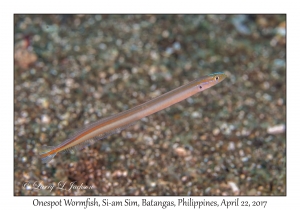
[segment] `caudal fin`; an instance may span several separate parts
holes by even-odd
[[[41,158],[43,163],[47,163],[53,159],[57,153],[53,153],[48,155],[46,154],[48,153],[54,149],[56,147],[54,146],[41,146],[41,148],[39,150],[39,155]]]

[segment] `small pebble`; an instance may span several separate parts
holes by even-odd
[[[41,120],[42,123],[46,124],[50,123],[51,120],[49,116],[47,115],[42,115]]]
[[[284,133],[285,131],[285,125],[281,124],[279,125],[278,125],[271,127],[268,128],[267,131],[268,134],[274,134],[272,135]]]
[[[187,151],[183,148],[182,147],[179,147],[175,148],[175,150],[176,155],[178,155],[180,157],[185,157],[187,155]]]
[[[213,135],[216,136],[220,133],[220,132],[219,128],[215,128],[213,131]]]
[[[231,188],[234,193],[239,193],[240,190],[239,189],[235,183],[231,181],[229,181],[228,184]]]

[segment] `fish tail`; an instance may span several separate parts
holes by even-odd
[[[43,163],[47,163],[51,161],[55,156],[57,153],[58,152],[53,153],[49,153],[54,149],[55,149],[55,146],[41,146],[39,153],[40,158],[41,158]]]

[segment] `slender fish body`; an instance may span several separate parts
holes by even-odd
[[[75,149],[80,149],[93,143],[97,140],[103,139],[109,135],[113,134],[126,128],[142,118],[150,115],[166,108],[187,98],[188,98],[197,93],[205,90],[221,82],[226,78],[226,74],[222,73],[214,73],[202,77],[155,98],[133,108],[111,116],[100,120],[91,124],[80,130],[63,142],[56,146],[42,146],[40,153],[40,157],[42,158],[42,162],[46,163],[53,159],[56,154],[63,151],[69,151]]]

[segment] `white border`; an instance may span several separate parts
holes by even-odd
[[[1,186],[1,206],[13,208],[20,207],[23,209],[32,209],[32,201],[35,197],[13,197],[13,158],[12,154],[13,150],[13,14],[16,13],[205,13],[287,13],[287,100],[287,161],[287,197],[241,197],[242,199],[255,200],[267,200],[268,202],[266,209],[281,209],[288,206],[299,206],[298,200],[299,194],[299,145],[300,139],[297,129],[299,130],[299,116],[300,98],[298,85],[300,76],[299,66],[299,41],[300,37],[299,28],[299,14],[297,5],[290,2],[276,1],[261,1],[256,0],[246,1],[234,0],[236,1],[192,1],[188,0],[182,1],[169,1],[153,0],[146,3],[137,0],[131,1],[56,1],[58,0],[46,1],[29,0],[23,1],[18,0],[7,3],[1,3],[1,16],[0,21],[1,25],[0,41],[1,45],[1,89],[1,130],[4,135],[1,135]],[[152,197],[158,200],[176,200],[176,197]],[[61,199],[64,197],[39,197],[43,200],[56,200]],[[204,197],[208,200],[218,199],[219,203],[224,197],[208,197]],[[85,200],[86,197],[72,197],[76,200]],[[234,197],[225,197],[228,200],[234,199]],[[118,197],[118,199],[124,199],[127,197]]]

